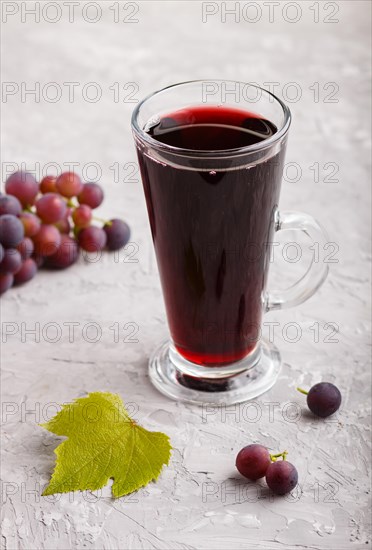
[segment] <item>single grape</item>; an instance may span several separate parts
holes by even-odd
[[[341,404],[341,394],[338,388],[331,383],[323,382],[313,385],[308,393],[307,391],[297,388],[303,394],[307,395],[307,403],[310,410],[317,416],[325,418],[335,413],[339,408]]]
[[[55,193],[57,192],[56,181],[57,178],[55,176],[47,175],[41,181],[39,185],[40,192],[43,194],[50,193]]]
[[[19,271],[15,274],[14,279],[14,285],[22,284],[29,281],[34,277],[37,272],[37,266],[35,262],[32,258],[28,258],[23,262],[21,267]]]
[[[79,244],[83,250],[90,252],[96,252],[101,250],[105,247],[107,238],[105,231],[101,228],[95,226],[91,226],[83,229],[78,233],[78,240]]]
[[[9,248],[4,251],[4,256],[2,261],[0,265],[0,273],[3,274],[9,273],[14,274],[19,270],[22,264],[22,258],[20,252],[15,249]]]
[[[62,234],[69,234],[71,230],[71,225],[68,217],[65,217],[54,225]]]
[[[36,255],[43,256],[50,256],[54,254],[57,250],[60,245],[61,241],[61,235],[57,228],[53,225],[42,225],[39,231],[33,238],[34,246]]]
[[[296,469],[292,464],[285,460],[272,462],[266,470],[266,482],[269,487],[275,494],[282,495],[286,494],[293,490],[298,481],[298,473]]]
[[[75,263],[78,258],[79,254],[79,247],[76,241],[72,238],[67,235],[61,235],[61,243],[58,249],[55,253],[47,258],[45,263],[46,267],[57,269],[63,269],[68,267]]]
[[[236,458],[236,467],[243,476],[251,480],[256,480],[265,476],[265,474],[271,462],[270,458],[270,454],[267,448],[259,444],[251,444],[241,449]]]
[[[37,234],[40,229],[41,225],[41,221],[40,220],[35,214],[28,212],[22,212],[19,218],[21,221],[23,225],[26,238],[27,237],[32,237]]]
[[[104,230],[107,236],[107,242],[106,246],[111,251],[120,249],[128,243],[130,236],[130,229],[127,223],[119,219],[111,219],[108,223],[104,225]]]
[[[14,196],[18,198],[22,205],[24,207],[33,205],[35,199],[37,195],[39,187],[37,182],[35,178],[31,173],[22,171],[18,171],[9,176],[6,181],[5,186],[6,193]]]
[[[31,257],[32,254],[34,250],[34,244],[32,240],[28,237],[25,237],[17,247],[17,249],[21,255],[23,261],[30,257]]]
[[[81,191],[78,196],[78,201],[80,204],[84,204],[89,206],[93,209],[97,208],[103,201],[104,197],[104,193],[100,185],[93,183],[85,183]]]
[[[4,248],[13,248],[17,246],[22,240],[24,236],[24,228],[22,222],[18,218],[10,214],[6,214],[0,217],[0,242]]]
[[[91,208],[87,205],[83,204],[74,209],[72,213],[72,218],[74,223],[76,227],[81,228],[85,228],[89,226],[91,222],[92,218],[92,212]]]
[[[15,216],[19,216],[22,211],[22,206],[19,200],[15,196],[11,195],[0,195],[0,216],[6,214],[10,214]]]
[[[35,253],[33,253],[32,258],[34,261],[38,269],[39,268],[43,266],[45,262],[45,258],[44,257],[39,255]]]
[[[75,197],[73,196],[78,196],[81,191],[83,187],[80,177],[76,174],[72,172],[65,172],[58,177],[56,181],[56,187],[59,193],[64,196],[68,198]]]
[[[55,223],[63,219],[66,213],[67,208],[66,203],[60,195],[56,193],[47,193],[36,201],[36,208],[37,214],[42,221],[43,222],[48,224]]]
[[[0,274],[0,295],[1,295],[7,291],[8,289],[12,287],[14,281],[14,277],[12,274],[8,273],[6,274]]]
[[[0,244],[0,264],[3,259],[4,257],[4,249],[1,243]]]

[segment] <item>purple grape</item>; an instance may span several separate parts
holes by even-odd
[[[269,487],[275,494],[282,495],[286,494],[292,491],[297,484],[298,480],[298,473],[296,469],[292,464],[285,460],[272,462],[267,469],[266,474],[266,482]]]
[[[103,201],[104,197],[104,193],[102,189],[98,184],[94,183],[85,183],[81,191],[78,196],[78,203],[87,205],[91,208],[94,209],[98,207]]]
[[[4,251],[4,257],[0,265],[0,274],[15,274],[20,268],[22,264],[22,258],[20,253],[18,250],[9,248]]]
[[[12,274],[6,273],[8,274],[0,274],[0,295],[1,295],[7,291],[8,289],[12,287],[14,281],[14,277]]]
[[[236,458],[236,467],[243,476],[251,480],[256,480],[265,476],[265,474],[271,462],[270,458],[270,454],[267,448],[259,444],[252,444],[241,449]]]
[[[25,237],[17,247],[17,249],[20,253],[23,261],[30,257],[31,257],[32,254],[34,250],[34,244],[32,240],[28,237]]]
[[[106,244],[107,238],[105,231],[101,228],[95,226],[91,226],[81,230],[78,235],[78,242],[82,249],[88,252],[95,252],[103,250]]]
[[[0,216],[6,214],[10,214],[15,216],[19,216],[22,211],[22,206],[19,200],[15,196],[9,195],[0,195]]]
[[[22,222],[18,218],[10,214],[6,214],[0,217],[0,243],[6,248],[15,248],[22,240],[24,236],[24,228]]]
[[[0,263],[1,263],[4,257],[4,249],[2,245],[0,243]]]
[[[127,223],[119,219],[113,219],[103,226],[107,237],[107,241],[106,245],[108,249],[112,251],[120,249],[128,243],[130,236],[130,229]]]
[[[28,237],[32,237],[36,235],[40,229],[41,225],[41,221],[40,220],[35,214],[28,212],[21,212],[23,213],[19,217],[24,227],[25,236]]]
[[[35,178],[31,173],[22,171],[18,171],[9,176],[5,184],[5,189],[7,193],[14,196],[18,198],[24,208],[33,204],[38,192],[39,188],[38,184]]]
[[[325,418],[335,413],[339,408],[341,404],[341,394],[338,388],[331,383],[322,382],[312,386],[308,393],[300,390],[303,393],[307,394],[307,403],[310,410],[317,416]]]
[[[79,247],[76,241],[72,238],[67,235],[63,234],[61,237],[61,243],[56,253],[51,256],[47,258],[45,263],[46,267],[57,269],[64,269],[70,266],[75,263],[78,258],[79,254]]]
[[[44,265],[46,258],[35,253],[33,253],[32,258],[34,261],[38,269]]]
[[[67,208],[65,200],[57,193],[46,193],[40,198],[36,201],[36,208],[37,214],[43,223],[50,224],[58,222],[64,218],[66,214]]]
[[[23,262],[21,267],[19,271],[15,274],[14,279],[14,285],[22,284],[29,281],[34,277],[37,272],[37,266],[35,262],[32,258],[28,258]]]

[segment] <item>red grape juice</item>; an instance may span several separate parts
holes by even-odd
[[[199,365],[218,367],[240,360],[253,351],[259,338],[270,252],[270,243],[274,229],[274,218],[279,196],[285,149],[285,142],[273,152],[273,147],[256,147],[259,143],[272,137],[277,130],[273,123],[252,113],[223,106],[197,106],[173,112],[159,118],[144,130],[159,144],[158,157],[155,143],[149,153],[145,146],[138,145],[139,162],[170,329],[175,347],[184,358]],[[162,143],[179,149],[162,149]],[[237,156],[237,149],[251,147],[241,150]]]

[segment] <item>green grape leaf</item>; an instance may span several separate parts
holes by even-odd
[[[116,498],[126,495],[146,485],[151,481],[157,479],[163,466],[169,462],[171,447],[168,436],[160,432],[150,432],[138,425],[129,415],[120,396],[111,393],[95,392],[85,397],[76,399],[73,403],[65,405],[50,421],[40,426],[59,436],[67,436],[67,440],[63,441],[55,450],[57,458],[56,465],[49,484],[44,491],[42,496],[78,490],[97,490],[106,485],[109,479],[113,477],[112,495]]]

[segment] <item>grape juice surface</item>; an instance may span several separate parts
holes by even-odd
[[[178,148],[190,150],[188,156],[168,154],[164,162],[148,154],[145,147],[138,147],[139,161],[150,222],[171,334],[175,347],[184,358],[201,365],[213,367],[223,366],[241,359],[253,351],[259,338],[270,252],[269,244],[273,234],[275,210],[278,202],[285,145],[270,159],[263,153],[253,162],[247,151],[239,160],[223,165],[218,158],[214,159],[215,169],[210,169],[211,159],[199,160],[197,152],[194,157],[191,152],[222,151],[253,146],[273,136],[277,130],[271,122],[249,112],[225,107],[198,106],[167,114],[145,130],[158,142]]]

